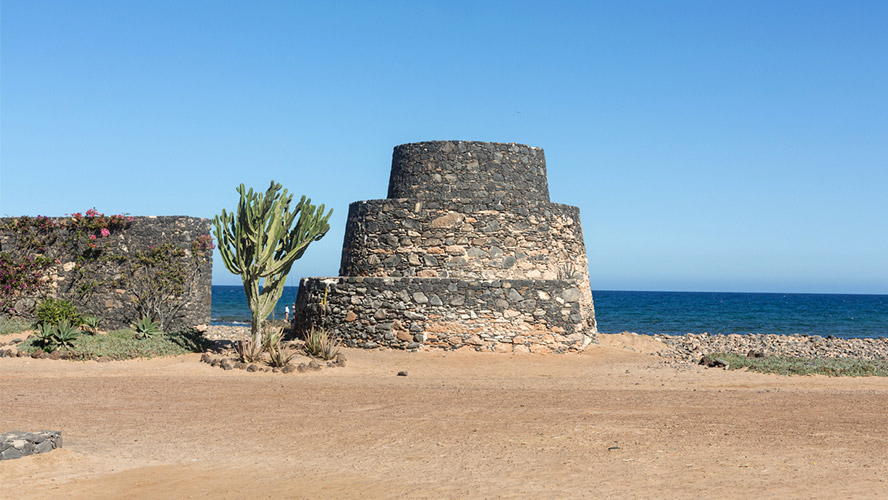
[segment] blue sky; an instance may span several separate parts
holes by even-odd
[[[211,216],[236,205],[238,183],[265,189],[271,179],[334,209],[330,233],[295,264],[290,277],[337,274],[348,203],[386,196],[392,147],[400,143],[446,139],[518,142],[545,148],[552,201],[580,206],[593,289],[888,293],[888,2],[747,1],[653,2],[367,2],[77,1],[3,0],[0,15],[0,215],[61,215],[94,207],[107,214]],[[239,284],[217,258],[214,283]]]

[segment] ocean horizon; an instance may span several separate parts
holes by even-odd
[[[616,333],[626,331],[649,335],[660,334],[678,335],[687,333],[808,335],[833,336],[841,338],[869,338],[888,336],[888,295],[863,294],[718,292],[681,292],[592,290],[599,332]],[[215,325],[248,325],[251,319],[242,285],[212,285],[211,323]],[[287,286],[271,318],[284,319],[285,306],[294,304],[299,286]]]

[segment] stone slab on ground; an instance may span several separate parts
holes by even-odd
[[[62,447],[62,439],[60,431],[50,431],[30,432],[12,431],[0,435],[0,460],[6,460],[20,458],[28,455],[46,453],[54,449]]]

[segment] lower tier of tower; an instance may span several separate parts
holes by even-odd
[[[303,278],[300,283],[294,314],[294,325],[298,332],[314,327],[324,327],[351,347],[414,349],[425,347],[456,349],[464,347],[499,352],[560,352],[580,350],[597,340],[593,310],[583,306],[582,294],[576,280],[522,280],[516,279],[486,280],[450,278],[385,277],[334,277],[330,278]]]

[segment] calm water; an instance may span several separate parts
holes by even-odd
[[[888,295],[787,294],[687,292],[653,292],[593,291],[599,331],[610,333],[629,331],[646,334],[664,333],[673,334],[698,333],[752,333],[830,335],[841,337],[869,337],[888,336]],[[212,319],[213,324],[248,324],[250,316],[242,286],[213,286]],[[275,318],[283,318],[285,305],[295,302],[298,287],[286,287],[275,313]]]
[[[250,324],[251,316],[246,297],[242,286],[228,286],[212,285],[212,299],[211,324]],[[276,319],[284,319],[284,306],[290,305],[291,311],[298,290],[298,286],[285,287],[281,299],[278,303],[272,317]]]

